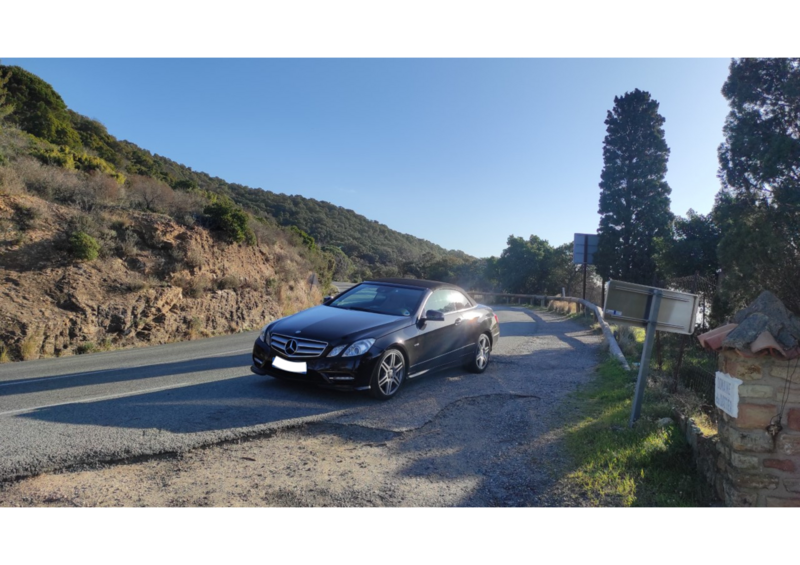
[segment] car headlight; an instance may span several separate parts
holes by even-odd
[[[345,357],[349,357],[362,355],[368,351],[376,340],[371,338],[369,339],[360,340],[350,345],[344,352],[342,356]]]
[[[263,327],[260,333],[260,338],[263,342],[268,344],[268,340],[267,342],[268,336],[268,329],[271,324],[267,324],[267,325]]]
[[[329,353],[328,357],[334,357],[341,353],[344,348],[348,346],[345,344],[346,345],[341,345],[336,347]]]

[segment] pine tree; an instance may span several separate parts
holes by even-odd
[[[721,91],[731,106],[724,128],[725,140],[719,149],[720,175],[723,186],[718,194],[713,214],[723,233],[719,248],[719,258],[723,274],[722,291],[730,313],[752,301],[766,288],[778,296],[791,311],[800,312],[800,184],[800,59],[741,59],[731,61],[728,78]]]
[[[609,111],[605,122],[607,129],[603,150],[604,166],[601,176],[599,247],[595,259],[598,273],[604,278],[650,285],[656,282],[655,239],[669,237],[672,215],[669,209],[671,189],[665,180],[669,150],[664,138],[663,124],[665,120],[658,112],[659,104],[646,92],[637,89],[620,97],[615,97],[613,110]]]

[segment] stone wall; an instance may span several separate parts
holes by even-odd
[[[720,472],[726,464],[724,458],[720,456],[722,449],[718,435],[708,436],[704,435],[693,419],[689,418],[676,409],[674,415],[678,426],[692,450],[697,471],[704,477],[713,488],[716,495],[720,500],[724,500],[724,474]]]
[[[719,418],[719,457],[717,468],[720,474],[724,501],[729,506],[789,506],[800,507],[800,359],[788,361],[770,356],[743,358],[733,350],[723,350],[719,358],[719,370],[743,381],[739,388],[738,418],[733,418],[720,411]],[[767,429],[779,413],[781,430],[771,434]],[[781,405],[785,403],[781,414]]]

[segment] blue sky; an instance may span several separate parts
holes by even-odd
[[[649,91],[660,104],[670,156],[668,176],[674,213],[684,215],[689,208],[707,214],[718,189],[716,153],[728,108],[720,90],[727,76],[728,59],[685,59],[2,59],[4,64],[22,66],[52,84],[71,109],[103,122],[112,134],[213,176],[254,187],[330,201],[401,231],[477,256],[500,255],[509,235],[542,237],[554,245],[571,242],[573,232],[593,233],[596,229],[605,117],[615,97],[635,88]]]

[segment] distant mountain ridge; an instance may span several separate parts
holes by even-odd
[[[7,122],[38,138],[54,144],[58,148],[38,157],[54,164],[66,162],[78,170],[97,170],[123,178],[138,175],[155,178],[164,182],[174,189],[206,191],[227,196],[255,216],[270,219],[284,227],[294,226],[313,237],[317,246],[333,254],[339,262],[350,263],[344,270],[356,278],[371,276],[394,276],[408,274],[410,266],[444,259],[461,263],[471,262],[474,258],[460,251],[447,250],[429,241],[399,232],[350,210],[334,204],[297,195],[292,196],[229,182],[192,169],[163,156],[152,153],[130,142],[117,139],[100,123],[70,110],[52,86],[33,74],[19,67],[0,66],[0,74],[9,74],[7,103],[14,105],[14,111],[6,118]]]

